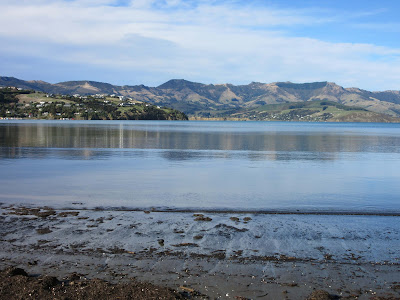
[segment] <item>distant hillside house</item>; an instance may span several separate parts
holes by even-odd
[[[119,106],[124,107],[131,106],[134,104],[127,102],[123,102],[125,103],[120,103]]]

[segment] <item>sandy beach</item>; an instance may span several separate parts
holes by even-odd
[[[314,290],[324,290],[341,299],[395,299],[400,297],[400,236],[397,216],[263,214],[224,212],[174,212],[72,209],[54,209],[47,207],[25,207],[2,204],[0,220],[1,270],[13,265],[22,268],[29,274],[44,274],[65,280],[74,273],[85,279],[99,278],[114,283],[128,282],[132,278],[194,295],[198,298],[244,299],[306,299]]]

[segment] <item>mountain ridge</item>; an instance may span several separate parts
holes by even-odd
[[[86,80],[61,82],[53,84],[38,80],[27,81],[12,77],[4,77],[0,78],[0,86],[14,86],[19,88],[28,89],[54,94],[65,94],[69,95],[76,94],[86,95],[95,94],[112,94],[130,97],[140,101],[145,101],[157,105],[168,106],[182,111],[191,116],[204,117],[220,117],[228,115],[235,111],[246,109],[253,109],[262,105],[323,100],[331,101],[349,106],[358,107],[377,113],[382,113],[394,117],[400,117],[400,91],[396,90],[378,91],[368,91],[355,87],[345,88],[333,82],[324,81],[305,83],[279,82],[268,83],[252,82],[246,85],[234,85],[229,83],[219,84],[206,84],[194,82],[183,79],[172,79],[156,87],[151,87],[143,85],[115,85],[108,83]]]

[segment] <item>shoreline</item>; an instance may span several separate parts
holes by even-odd
[[[50,208],[59,211],[100,211],[131,212],[143,212],[166,213],[193,213],[216,214],[239,214],[243,215],[247,214],[256,215],[300,215],[331,216],[373,216],[396,217],[400,217],[400,212],[388,211],[360,211],[320,210],[303,210],[297,209],[293,210],[289,209],[266,210],[260,209],[250,209],[246,210],[240,209],[212,208],[184,208],[162,207],[137,207],[115,206],[108,206],[82,207],[83,203],[71,203],[75,206],[68,206],[52,207]],[[49,207],[47,206],[39,206],[26,203],[17,206],[26,210]],[[16,205],[8,203],[0,202],[0,208],[11,208],[16,207]]]
[[[176,208],[156,208],[152,207],[148,208],[130,208],[106,207],[84,208],[77,208],[67,207],[58,209],[59,210],[81,210],[108,211],[147,212],[145,211],[164,213],[198,213],[221,214],[241,214],[264,215],[303,215],[332,216],[372,216],[399,217],[400,213],[396,212],[370,212],[366,211],[362,212],[354,211],[326,211],[322,210],[316,211],[284,210],[247,210],[237,209],[239,210],[231,209],[213,209],[191,208],[182,208],[184,209]]]
[[[276,120],[272,119],[264,120],[244,119],[238,118],[202,118],[190,117],[186,120],[176,120],[162,119],[164,120],[153,119],[149,120],[145,119],[134,120],[118,119],[110,119],[108,120],[102,119],[97,120],[91,119],[65,118],[53,119],[46,118],[12,117],[0,117],[0,120],[5,121],[29,121],[27,120],[36,121],[86,121],[90,122],[103,121],[115,121],[119,122],[132,121],[142,121],[149,122],[153,121],[172,122],[241,122],[252,122],[289,123],[315,123],[330,124],[347,123],[384,124],[399,124],[400,120],[384,121],[365,120],[361,121],[354,120],[350,121],[338,120],[297,120],[299,119],[291,120]]]
[[[305,299],[312,291],[321,289],[344,299],[369,299],[373,297],[400,298],[400,257],[396,250],[400,244],[397,220],[395,216],[270,214],[261,214],[230,212],[173,212],[110,210],[54,209],[47,207],[23,207],[15,205],[0,208],[1,233],[0,270],[13,265],[21,267],[31,274],[47,274],[61,278],[73,273],[79,273],[88,278],[99,278],[112,282],[123,282],[132,278],[178,290],[181,286],[212,298],[231,299],[238,297],[257,299]]]

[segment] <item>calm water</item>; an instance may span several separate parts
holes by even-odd
[[[383,212],[400,213],[400,124],[387,124],[236,122],[94,121],[1,121],[0,126],[0,202],[7,203],[50,205],[56,207],[93,207],[97,206],[139,208],[157,207],[250,210]]]

